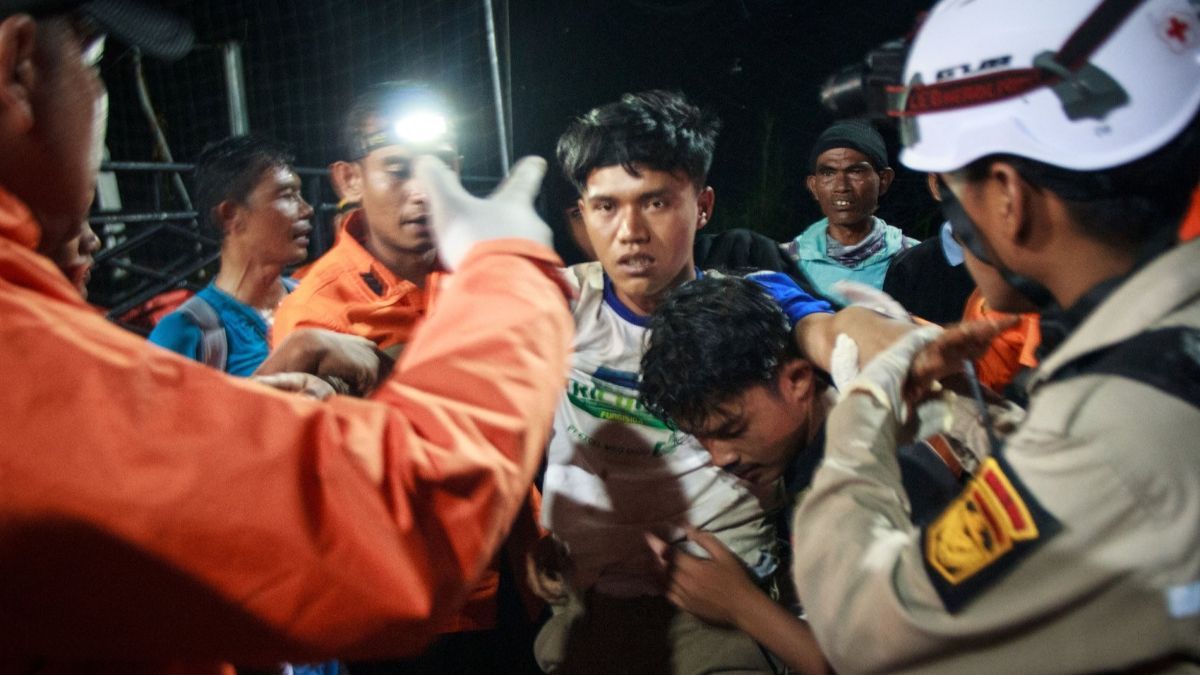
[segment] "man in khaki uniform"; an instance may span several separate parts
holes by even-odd
[[[1042,308],[1046,352],[1031,385],[1030,408],[1022,424],[951,505],[924,527],[913,526],[906,513],[895,453],[914,402],[904,394],[911,358],[937,329],[917,331],[865,366],[830,417],[825,461],[795,519],[796,584],[819,644],[839,672],[1006,672],[1189,671],[1200,667],[1200,243],[1178,243],[1175,233],[1200,174],[1200,4],[1186,0],[1115,1],[947,0],[933,10],[911,48],[900,112],[906,166],[940,176],[945,210],[974,275],[991,268]]]

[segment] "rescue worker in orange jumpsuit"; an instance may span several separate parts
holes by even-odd
[[[405,656],[419,652],[491,559],[529,489],[563,384],[572,326],[554,269],[560,263],[549,247],[550,233],[529,204],[545,165],[538,159],[518,164],[509,182],[487,202],[471,198],[437,159],[421,159],[414,168],[429,188],[442,260],[457,275],[394,371],[367,401],[340,397],[320,402],[277,392],[255,381],[237,380],[163,350],[108,323],[81,299],[77,290],[48,257],[81,232],[98,166],[89,156],[98,135],[96,105],[103,88],[95,66],[105,33],[158,55],[179,56],[190,43],[190,29],[159,9],[134,0],[24,0],[0,8],[0,307],[0,351],[7,385],[0,389],[0,572],[6,579],[0,616],[0,654],[26,671],[57,661],[95,673],[97,661],[119,671],[221,672],[220,662],[269,663],[286,659]]]

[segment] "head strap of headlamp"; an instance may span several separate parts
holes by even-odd
[[[1068,119],[1092,118],[1102,119],[1113,110],[1129,102],[1128,94],[1112,77],[1087,60],[1116,30],[1143,0],[1103,0],[1072,34],[1057,52],[1046,51],[1036,55],[1032,67],[983,74],[925,85],[917,74],[907,85],[889,87],[889,116],[902,118],[901,131],[905,146],[917,141],[916,126],[912,118],[927,113],[951,111],[1022,96],[1041,87],[1051,87],[1060,100]]]

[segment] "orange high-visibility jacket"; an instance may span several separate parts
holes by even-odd
[[[371,340],[384,350],[408,343],[416,325],[430,307],[442,273],[437,270],[428,275],[423,288],[394,274],[365,249],[360,241],[365,224],[363,209],[357,209],[346,216],[341,234],[334,246],[310,266],[300,285],[277,308],[271,334],[272,347],[278,346],[287,335],[301,327],[317,327],[360,336]]]
[[[0,189],[0,411],[0,637],[0,659],[225,660],[247,664],[341,656],[357,658],[414,655],[459,608],[468,589],[494,554],[528,493],[563,385],[573,325],[554,268],[559,262],[550,250],[527,241],[503,240],[477,245],[448,285],[437,310],[415,334],[393,376],[368,400],[337,397],[323,404],[228,376],[157,347],[110,324],[86,304],[49,260],[33,251],[41,231],[21,202]]]
[[[277,310],[271,333],[272,346],[278,346],[287,335],[299,328],[323,328],[370,339],[382,349],[391,350],[409,342],[416,327],[430,309],[438,288],[446,276],[439,270],[427,275],[424,288],[398,277],[385,267],[361,245],[365,216],[361,208],[347,213],[335,246],[313,264],[301,284],[285,297]],[[497,558],[485,569],[458,614],[445,622],[441,631],[448,633],[496,628],[501,565]],[[536,543],[542,532],[536,519],[540,511],[540,494],[532,487],[527,507],[521,511],[513,525],[513,538],[504,547],[513,570],[524,570],[524,556]],[[532,616],[541,608],[541,601],[523,585],[523,575],[516,574],[519,589]]]
[[[992,342],[987,351],[974,361],[979,381],[996,392],[1002,392],[1022,369],[1037,367],[1038,361],[1035,353],[1041,342],[1039,315],[1035,313],[1016,314],[1020,320],[1016,325],[1002,331]],[[968,298],[963,317],[963,322],[990,319],[998,320],[1011,315],[990,308],[980,289],[976,288]]]

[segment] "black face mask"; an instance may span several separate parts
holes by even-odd
[[[995,266],[985,251],[983,239],[979,234],[978,227],[954,194],[940,176],[938,182],[941,210],[944,218],[950,225],[953,238],[982,262]]]

